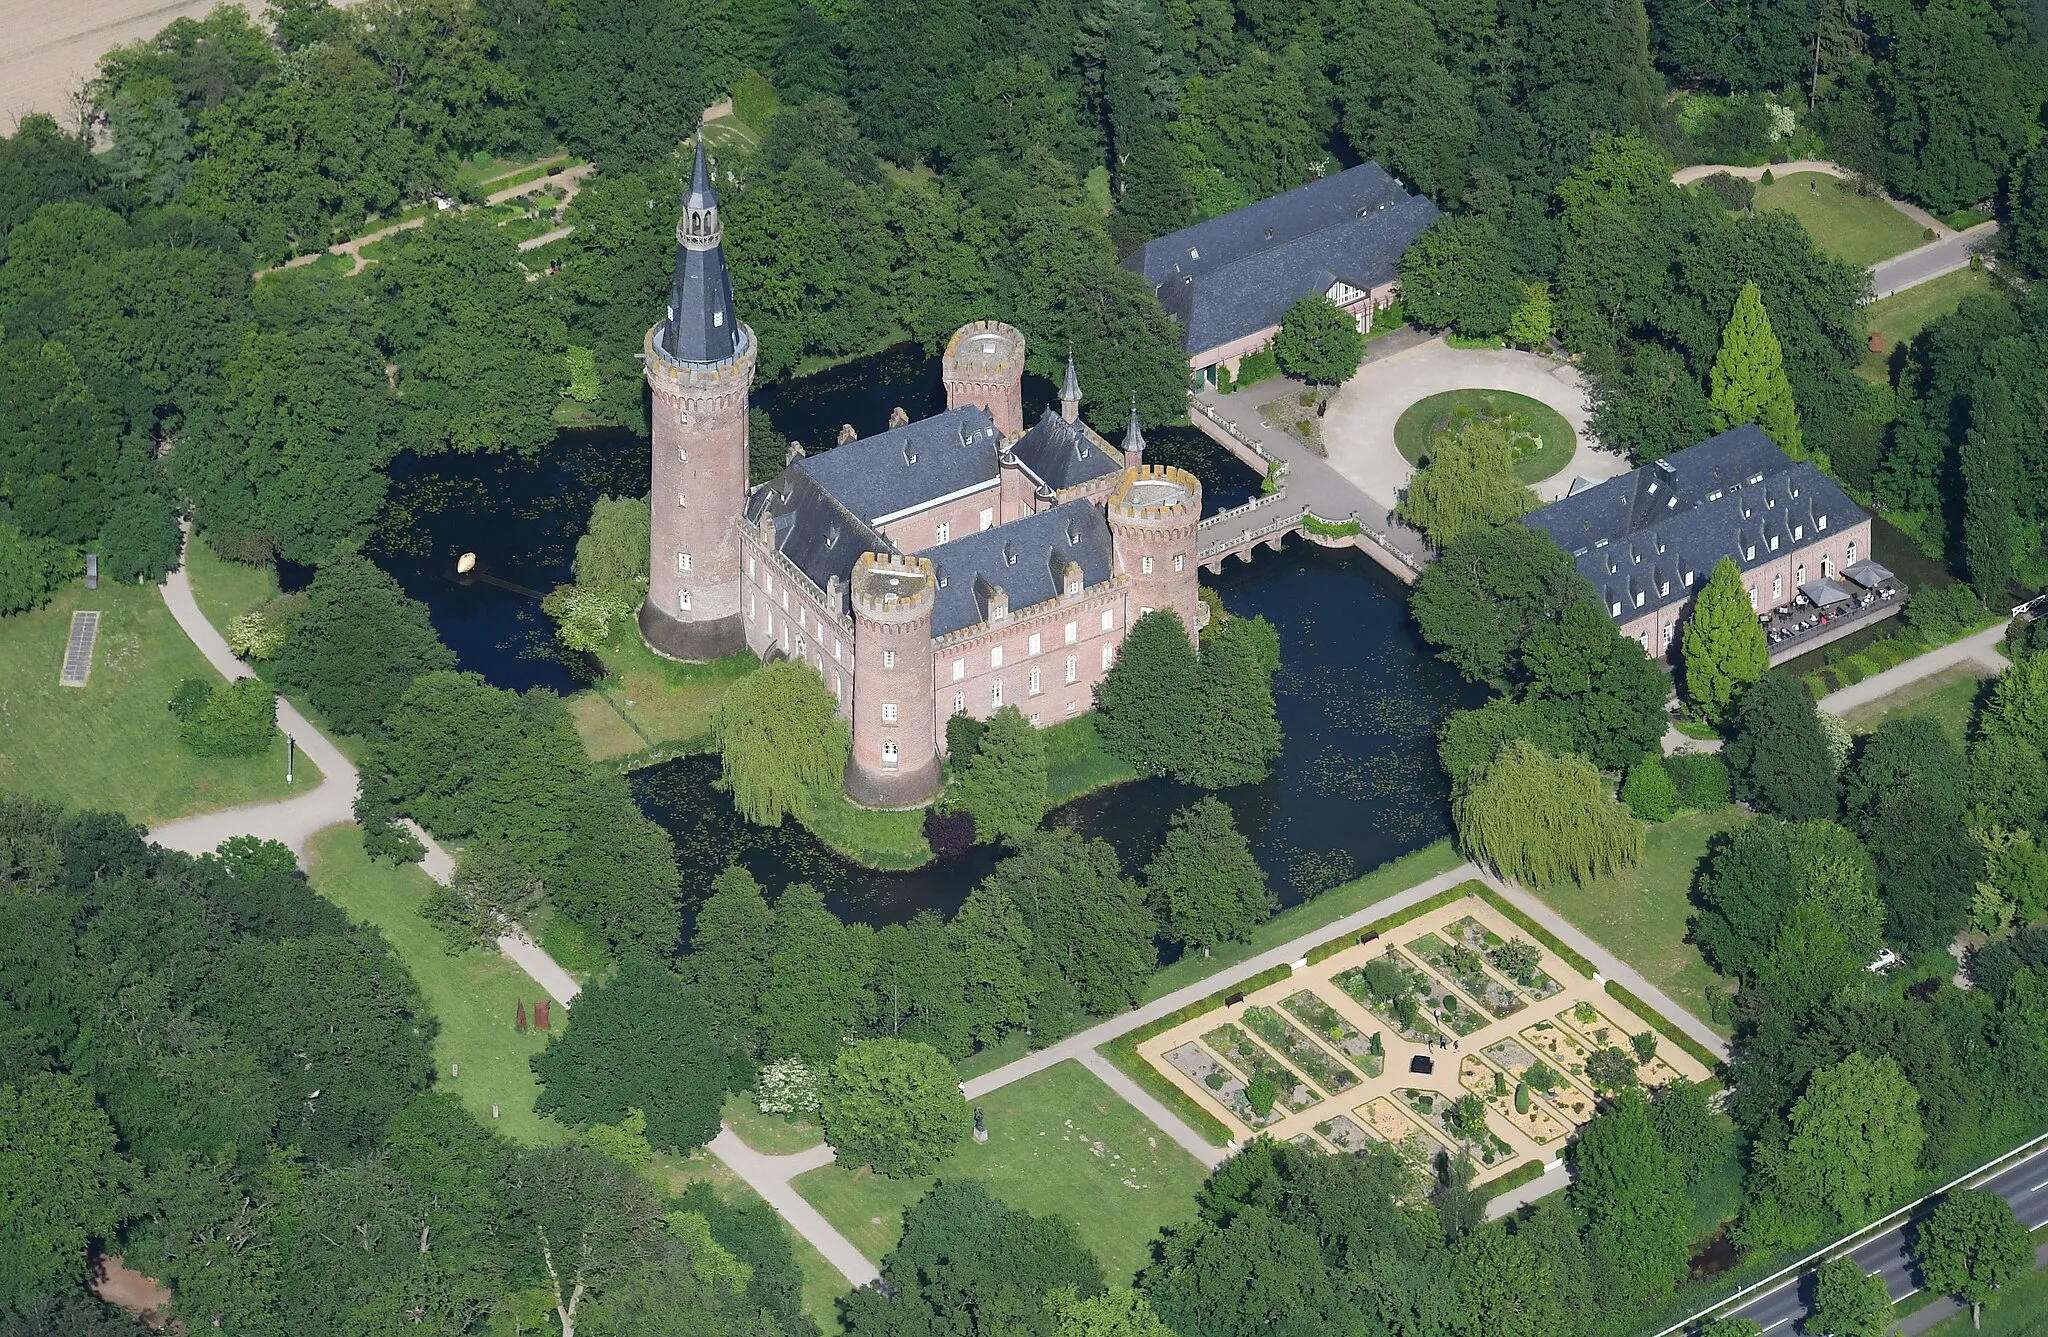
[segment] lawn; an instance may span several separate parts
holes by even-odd
[[[762,1113],[748,1095],[727,1094],[721,1118],[750,1147],[767,1155],[789,1155],[809,1149],[824,1139],[815,1117],[772,1115]]]
[[[1834,178],[1816,173],[1796,173],[1757,187],[1755,205],[1758,210],[1778,209],[1794,213],[1820,249],[1858,267],[1867,267],[1924,244],[1923,227],[1875,195],[1860,195],[1854,188]]]
[[[1929,715],[1942,724],[1960,750],[1966,744],[1969,726],[1985,677],[1976,665],[1958,665],[1922,679],[1848,712],[1843,718],[1853,733],[1870,733],[1886,715],[1896,712],[1908,715]]]
[[[1459,866],[1464,860],[1448,841],[1439,841],[1273,916],[1254,930],[1248,942],[1221,944],[1208,959],[1192,953],[1155,971],[1145,987],[1141,1001],[1148,1001],[1197,982],[1208,975],[1299,937],[1311,934],[1344,916],[1374,904],[1410,886]]]
[[[544,1046],[547,1036],[531,1028],[522,1034],[515,1029],[514,1010],[521,1001],[530,1007],[544,992],[524,972],[494,949],[474,948],[452,957],[441,932],[419,914],[419,907],[432,883],[416,864],[394,866],[369,859],[363,852],[360,828],[344,824],[315,835],[308,849],[310,885],[356,920],[373,925],[409,969],[439,1025],[435,1040],[436,1086],[456,1094],[479,1121],[517,1142],[529,1145],[561,1140],[563,1127],[533,1111],[539,1088],[527,1060]],[[567,1020],[567,1009],[555,1007],[551,1018],[557,1027]]]
[[[923,830],[925,812],[922,808],[897,811],[865,809],[855,804],[837,786],[827,795],[814,795],[806,808],[795,815],[812,834],[845,857],[865,867],[900,871],[922,867],[935,857]]]
[[[281,734],[257,757],[201,758],[182,745],[167,705],[177,684],[187,677],[221,680],[177,625],[156,588],[103,581],[98,591],[87,591],[82,580],[67,584],[46,607],[6,618],[0,638],[0,787],[71,806],[115,810],[149,826],[192,814],[306,791],[321,781],[316,769],[300,756],[294,787],[285,786],[285,740]],[[73,610],[100,611],[99,633],[88,683],[81,689],[57,684]]]
[[[1049,797],[1054,804],[1064,803],[1076,797],[1108,786],[1137,778],[1137,772],[1111,753],[1102,742],[1092,713],[1050,726],[1042,731],[1045,746]]]
[[[1568,883],[1540,890],[1542,900],[1600,943],[1632,965],[1672,999],[1725,1035],[1728,1026],[1712,1018],[1707,991],[1725,986],[1725,981],[1707,965],[1697,948],[1685,940],[1691,907],[1688,897],[1694,871],[1711,837],[1751,820],[1740,810],[1731,806],[1714,813],[1687,812],[1649,828],[1643,864],[1585,885]]]
[[[252,610],[279,592],[274,566],[268,563],[255,565],[229,561],[218,556],[202,537],[186,543],[185,568],[198,606],[209,622],[225,636],[227,628],[234,619]]]
[[[1516,480],[1528,486],[1549,478],[1567,466],[1576,451],[1575,432],[1560,414],[1533,398],[1501,390],[1461,389],[1427,396],[1405,409],[1394,426],[1397,449],[1410,464],[1418,464],[1427,452],[1434,434],[1458,418],[1507,419],[1510,430],[1523,439],[1533,441],[1533,449],[1518,455],[1511,470]]]
[[[660,747],[666,756],[715,750],[715,715],[729,685],[760,666],[750,654],[742,653],[704,664],[686,664],[662,658],[647,648],[631,622],[620,629],[600,654],[608,675],[593,691],[603,694],[618,718],[607,721],[593,711],[577,712],[577,721],[594,758],[619,757],[618,721],[623,721],[650,748]]]
[[[1194,1194],[1206,1175],[1200,1164],[1077,1063],[1070,1060],[982,1098],[990,1138],[986,1144],[967,1143],[941,1167],[940,1178],[981,1178],[1007,1205],[1039,1215],[1062,1215],[1074,1222],[1084,1243],[1095,1252],[1112,1284],[1127,1284],[1150,1259],[1151,1243],[1162,1227],[1194,1216]],[[934,1180],[888,1180],[868,1171],[829,1166],[796,1178],[794,1185],[827,1219],[878,1264],[899,1238],[903,1211],[920,1199]]]
[[[851,1290],[846,1278],[811,1245],[784,1222],[783,1230],[790,1243],[802,1281],[801,1304],[828,1337],[843,1331],[836,1302]],[[736,1205],[763,1202],[757,1193],[712,1154],[701,1149],[684,1158],[657,1151],[650,1173],[655,1182],[670,1194],[679,1195],[694,1182],[706,1182],[722,1200]]]
[[[2048,1337],[2048,1273],[2037,1269],[2006,1288],[1985,1304],[1981,1333],[1974,1332],[1968,1308],[1927,1331],[1926,1337]]]
[[[1953,312],[1966,297],[1991,292],[1991,279],[1985,271],[1962,268],[1869,305],[1865,313],[1869,330],[1880,337],[1881,352],[1867,353],[1857,371],[1871,380],[1888,381],[1891,351],[1934,321]]]

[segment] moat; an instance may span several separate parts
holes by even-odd
[[[1448,792],[1435,758],[1435,732],[1448,712],[1480,703],[1485,695],[1427,652],[1408,618],[1401,584],[1355,550],[1321,550],[1299,540],[1205,580],[1234,615],[1264,615],[1280,633],[1283,665],[1273,687],[1287,742],[1270,779],[1223,793],[1283,903],[1292,903],[1449,833]],[[575,542],[598,494],[638,495],[648,488],[648,448],[628,432],[566,432],[534,459],[457,456],[400,460],[372,553],[429,611],[462,668],[510,690],[580,691],[596,667],[559,649],[536,597],[569,578]],[[880,924],[904,919],[927,907],[949,913],[993,867],[997,854],[987,848],[903,874],[850,866],[794,822],[772,830],[749,825],[715,787],[717,758],[697,755],[637,771],[630,777],[639,806],[675,837],[687,904],[695,905],[712,877],[734,860],[746,865],[772,891],[801,880],[817,884],[840,915]],[[831,443],[845,422],[864,434],[881,430],[898,405],[914,418],[944,407],[936,360],[906,345],[803,379],[757,388],[754,401],[783,433],[810,446]],[[1088,795],[1056,810],[1049,820],[1108,840],[1134,873],[1158,845],[1171,814],[1200,792],[1168,781],[1148,779]],[[1193,428],[1148,430],[1148,461],[1183,465],[1202,478],[1209,512],[1240,503],[1257,493],[1258,477]],[[1027,419],[1054,397],[1049,382],[1026,378]],[[483,579],[454,580],[454,557],[475,551]]]

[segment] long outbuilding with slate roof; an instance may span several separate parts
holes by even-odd
[[[1591,582],[1616,625],[1654,656],[1669,659],[1694,594],[1722,558],[1734,559],[1753,606],[1760,614],[1794,601],[1803,587],[1831,579],[1871,557],[1871,518],[1810,461],[1793,461],[1758,427],[1746,424],[1545,506],[1525,517],[1523,523],[1547,533],[1572,556],[1577,570]]]
[[[1242,357],[1272,343],[1287,308],[1304,296],[1323,293],[1368,328],[1373,313],[1394,301],[1401,255],[1439,214],[1428,198],[1411,193],[1376,163],[1368,162],[1146,243],[1123,261],[1151,282],[1163,307],[1179,322],[1191,370],[1204,382],[1213,384],[1218,366],[1235,374]]]

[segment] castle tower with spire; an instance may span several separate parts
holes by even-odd
[[[645,372],[652,394],[652,473],[649,589],[638,620],[645,640],[657,653],[676,659],[703,661],[734,653],[746,646],[740,606],[741,549],[736,524],[748,501],[748,396],[758,357],[753,332],[736,318],[730,277],[722,255],[722,223],[700,129],[690,187],[681,205],[673,279],[665,318],[647,332],[644,352]]]
[[[1083,397],[1073,356],[1070,349],[1066,364],[1063,384],[1060,393],[1061,417],[1069,423],[1077,423],[1079,419],[1079,406]]]

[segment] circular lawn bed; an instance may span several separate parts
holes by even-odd
[[[1575,433],[1563,416],[1534,398],[1503,390],[1463,389],[1434,394],[1416,402],[1401,414],[1395,426],[1395,442],[1402,456],[1412,465],[1419,464],[1436,432],[1457,426],[1461,421],[1504,420],[1515,448],[1514,478],[1527,486],[1547,479],[1567,466],[1576,450]]]

